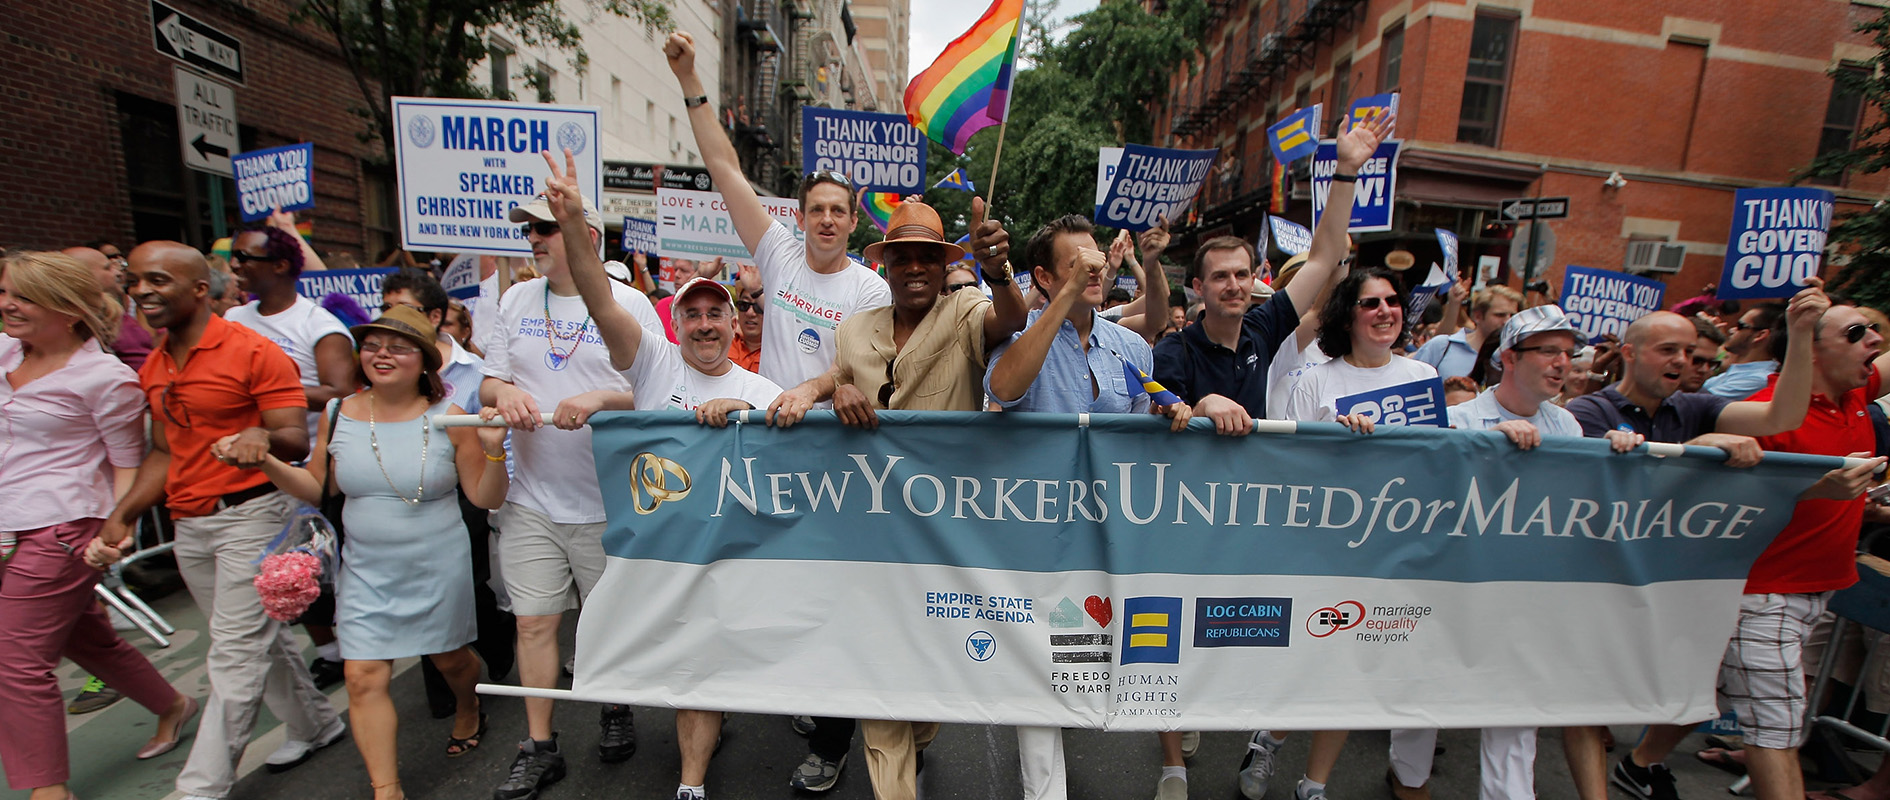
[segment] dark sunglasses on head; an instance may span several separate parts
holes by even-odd
[[[734,304],[738,312],[747,312],[752,311],[759,314],[764,312],[764,307],[762,303],[758,301],[737,300]]]
[[[1395,298],[1387,298],[1375,296],[1359,298],[1356,302],[1356,307],[1366,310],[1376,310],[1382,305],[1395,306]]]
[[[527,236],[535,232],[541,237],[548,237],[560,231],[560,226],[557,222],[537,221],[520,224],[521,236]]]
[[[853,183],[844,173],[823,169],[809,173],[802,179],[802,188],[806,189],[821,182],[833,182],[849,189],[853,189]]]
[[[979,285],[975,282],[965,282],[963,283],[949,283],[944,286],[943,293],[950,294],[962,289],[974,288]]]

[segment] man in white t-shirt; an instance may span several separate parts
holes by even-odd
[[[798,193],[805,243],[797,241],[792,231],[771,219],[743,173],[736,152],[716,118],[695,68],[695,43],[687,32],[671,34],[663,50],[681,85],[694,134],[704,162],[725,201],[734,226],[757,264],[761,286],[744,285],[744,291],[765,287],[767,304],[759,373],[779,386],[793,387],[827,372],[835,358],[834,331],[847,316],[862,310],[890,305],[893,299],[885,281],[871,269],[853,262],[846,253],[848,239],[855,227],[858,211],[856,189],[844,174],[822,170],[802,180]]]
[[[540,277],[512,286],[500,300],[487,348],[482,398],[513,430],[514,476],[505,505],[495,514],[501,570],[516,618],[519,677],[525,687],[555,689],[561,673],[557,632],[563,613],[588,594],[602,574],[605,512],[585,422],[596,411],[633,409],[632,385],[615,367],[570,274],[563,234],[542,193],[529,204],[511,209],[510,216],[530,244]],[[530,697],[525,700],[529,733],[506,781],[494,791],[494,800],[526,800],[564,776],[564,763],[552,724],[553,701]],[[625,760],[635,752],[635,735],[629,707],[606,704],[602,713],[599,755],[605,763]],[[649,301],[640,292],[610,280],[610,295],[646,330],[661,338],[662,328]],[[603,234],[602,216],[586,202],[582,208],[588,235],[583,245],[595,250]],[[541,425],[540,407],[555,404],[553,427]]]
[[[764,408],[782,391],[777,385],[733,363],[726,355],[734,334],[736,315],[732,293],[709,277],[693,277],[680,287],[669,305],[677,343],[670,342],[660,330],[646,331],[635,316],[612,299],[613,288],[621,285],[609,278],[592,245],[577,238],[584,225],[584,204],[575,178],[576,160],[565,150],[563,168],[547,153],[552,173],[546,184],[546,195],[564,233],[564,248],[571,276],[609,352],[611,363],[633,386],[636,410],[693,410],[702,424],[725,427],[729,411]],[[677,800],[703,798],[708,765],[721,730],[722,712],[677,709],[676,724],[681,763]]]

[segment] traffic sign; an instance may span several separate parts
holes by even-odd
[[[1526,229],[1520,225],[1512,237],[1507,259],[1513,273],[1518,273],[1526,279],[1545,274],[1555,255],[1557,239],[1553,229],[1547,223],[1531,222]],[[1528,259],[1524,257],[1532,244],[1534,248],[1534,258]],[[1535,229],[1532,234],[1529,229]]]
[[[160,53],[241,85],[245,83],[241,43],[238,39],[160,2],[152,0],[150,4],[152,30],[155,47]]]
[[[238,126],[233,88],[180,67],[175,67],[175,74],[180,138],[184,164],[193,169],[234,177],[230,155],[239,151]]]
[[[1501,201],[1499,212],[1502,221],[1509,222],[1534,219],[1564,218],[1568,216],[1569,197],[1553,197],[1551,198],[1518,198]]]

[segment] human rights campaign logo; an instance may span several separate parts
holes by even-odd
[[[1210,598],[1204,597],[1195,599],[1196,619],[1194,647],[1286,647],[1290,641],[1291,598],[1269,597]]]
[[[1140,663],[1178,663],[1181,638],[1181,618],[1182,600],[1177,597],[1132,597],[1125,600],[1123,606],[1126,623],[1124,632],[1127,644],[1120,652],[1120,665]]]

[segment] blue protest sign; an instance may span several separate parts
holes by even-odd
[[[1444,256],[1443,271],[1448,281],[1454,284],[1459,278],[1460,241],[1454,232],[1441,228],[1436,228],[1435,233]]]
[[[297,294],[318,301],[327,295],[337,293],[347,295],[364,309],[378,309],[382,303],[381,284],[385,277],[397,271],[393,268],[366,268],[368,269],[310,271],[302,273],[297,279]]]
[[[653,256],[658,255],[658,245],[657,224],[656,220],[631,217],[626,217],[624,223],[622,249],[628,252],[635,252]]]
[[[1384,94],[1373,95],[1357,98],[1350,105],[1347,112],[1350,124],[1356,124],[1364,120],[1366,116],[1376,112],[1394,114],[1398,111],[1400,93],[1393,92]]]
[[[1303,253],[1310,249],[1312,234],[1310,230],[1295,223],[1277,216],[1269,216],[1269,226],[1271,230],[1274,246],[1283,252],[1292,255]]]
[[[1381,143],[1375,153],[1359,168],[1348,230],[1352,232],[1387,231],[1391,229],[1396,189],[1396,164],[1401,148],[1401,141],[1389,140]],[[1337,167],[1336,142],[1325,142],[1320,145],[1312,166],[1312,219],[1315,229],[1324,210]]]
[[[246,223],[266,218],[274,209],[293,211],[315,208],[312,186],[313,171],[311,142],[242,153],[231,158],[241,218]]]
[[[1782,188],[1737,189],[1732,222],[1722,275],[1716,296],[1722,299],[1790,297],[1805,286],[1805,280],[1818,275],[1833,210],[1834,194],[1826,189]]]
[[[1614,271],[1570,265],[1566,269],[1562,282],[1562,292],[1559,304],[1572,322],[1589,340],[1605,334],[1622,335],[1629,323],[1662,307],[1665,285],[1657,281]]]
[[[1443,384],[1441,378],[1429,378],[1381,389],[1340,397],[1334,403],[1336,413],[1343,415],[1359,414],[1373,420],[1376,425],[1429,425],[1448,428],[1445,412]]]
[[[903,115],[803,106],[802,111],[803,173],[827,170],[844,174],[861,191],[898,193],[902,195],[923,193],[927,151],[923,134]]]
[[[1164,218],[1174,223],[1187,211],[1212,167],[1219,150],[1178,150],[1131,144],[1125,147],[1114,179],[1094,221],[1101,225],[1134,231],[1145,230],[1159,225]]]
[[[1323,104],[1315,104],[1311,107],[1296,111],[1269,128],[1267,132],[1269,145],[1277,162],[1287,164],[1313,154],[1317,150],[1322,108]]]

